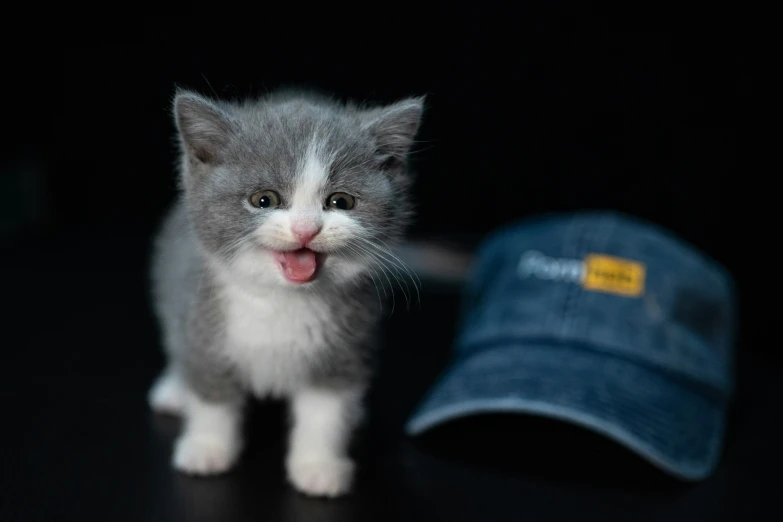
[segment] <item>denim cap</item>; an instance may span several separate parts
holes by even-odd
[[[721,459],[727,411],[733,396],[735,316],[733,281],[723,267],[669,232],[626,215],[612,212],[584,212],[519,222],[493,233],[480,247],[465,293],[460,328],[448,366],[405,426],[408,435],[416,435],[452,419],[483,413],[525,413],[558,419],[590,429],[620,443],[672,476],[692,481],[709,477]]]

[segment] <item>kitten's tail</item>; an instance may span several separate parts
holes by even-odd
[[[451,290],[459,290],[468,277],[473,261],[473,254],[470,250],[449,244],[430,241],[422,240],[418,241],[409,241],[401,244],[394,248],[394,253],[411,269],[416,273],[421,281],[429,290],[434,287]]]

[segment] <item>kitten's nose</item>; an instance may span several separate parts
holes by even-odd
[[[304,247],[306,247],[320,231],[321,227],[314,223],[296,223],[292,225],[292,232],[302,245]]]

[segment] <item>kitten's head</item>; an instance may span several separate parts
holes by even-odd
[[[174,113],[182,148],[182,181],[190,220],[209,257],[232,276],[249,285],[304,287],[326,284],[342,284],[370,273],[380,260],[391,257],[382,250],[402,234],[412,212],[407,158],[421,119],[424,98],[410,98],[384,107],[362,108],[308,95],[281,94],[241,103],[212,100],[188,91],[179,91],[174,100]]]

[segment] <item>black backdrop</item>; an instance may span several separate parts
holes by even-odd
[[[756,117],[768,111],[760,99],[756,14],[736,10],[716,20],[714,5],[686,19],[681,9],[667,13],[666,31],[638,32],[618,13],[596,16],[574,10],[556,23],[543,23],[518,7],[492,12],[476,4],[407,8],[393,4],[338,9],[315,25],[301,23],[305,9],[288,18],[263,3],[231,18],[130,20],[89,17],[90,31],[76,27],[76,13],[19,37],[17,22],[9,16],[2,43],[2,146],[0,152],[0,265],[7,280],[2,309],[6,334],[0,337],[0,393],[6,418],[19,420],[15,429],[3,430],[0,497],[23,513],[71,509],[87,521],[85,513],[123,510],[127,520],[160,501],[164,513],[181,484],[168,475],[169,440],[157,435],[141,398],[156,369],[150,354],[159,352],[150,317],[139,312],[148,304],[144,246],[174,193],[174,152],[169,104],[176,84],[227,97],[257,94],[284,84],[305,84],[348,97],[384,102],[412,94],[427,94],[428,108],[416,156],[419,217],[412,233],[420,237],[464,236],[475,239],[509,220],[542,212],[613,207],[667,226],[726,265],[738,279],[741,301],[741,350],[756,362],[739,386],[741,398],[730,455],[722,477],[688,497],[649,494],[619,473],[620,487],[607,491],[596,480],[609,462],[589,438],[581,455],[598,459],[593,465],[573,466],[573,456],[566,457],[567,469],[578,467],[588,475],[578,482],[527,481],[527,497],[500,479],[468,480],[458,467],[430,475],[427,466],[411,466],[422,495],[413,502],[397,502],[409,484],[393,474],[366,483],[373,494],[358,501],[382,506],[399,504],[424,518],[436,507],[451,506],[455,515],[525,509],[542,520],[554,508],[586,519],[609,520],[606,511],[666,514],[671,507],[690,520],[726,509],[746,515],[775,501],[780,439],[773,412],[780,409],[774,385],[781,364],[776,315],[774,185],[771,169],[759,168]],[[380,388],[391,396],[378,418],[379,447],[395,449],[386,460],[409,464],[397,430],[414,397],[430,385],[436,359],[413,347],[396,360],[420,365],[406,380],[411,389],[404,400],[397,395],[400,365]],[[508,432],[511,447],[531,450],[508,466],[516,476],[537,457],[546,471],[558,455],[530,441],[530,425]],[[445,310],[435,327],[413,314],[406,324],[442,346],[454,303],[441,295],[431,300],[427,322]],[[267,491],[269,503],[282,494],[270,452],[258,451],[269,483],[250,475],[250,498]],[[484,443],[470,430],[454,445],[453,456],[466,457],[465,439],[472,449],[495,448],[503,429],[490,430]],[[197,506],[237,493],[235,489],[184,489]],[[633,2],[637,22],[651,14]],[[548,428],[537,440],[555,442]],[[403,348],[405,331],[398,331],[397,345]],[[365,14],[361,25],[350,17]],[[96,502],[83,501],[86,490]]]
[[[270,33],[270,13],[245,13],[248,24],[212,23],[205,26],[176,19],[149,20],[133,27],[135,39],[122,45],[96,39],[81,46],[51,44],[42,52],[10,52],[6,62],[6,128],[11,139],[4,151],[4,178],[10,172],[18,178],[2,185],[4,231],[10,231],[15,241],[31,237],[29,231],[149,235],[174,192],[174,152],[169,104],[176,84],[227,97],[259,94],[282,85],[308,85],[349,98],[389,101],[411,94],[427,94],[428,108],[415,157],[419,178],[415,193],[420,215],[412,234],[425,237],[464,235],[476,238],[508,220],[543,212],[588,208],[615,208],[667,226],[729,267],[737,276],[745,303],[757,279],[744,267],[749,249],[758,244],[759,227],[743,228],[758,203],[746,193],[764,186],[764,174],[749,167],[741,152],[747,144],[748,106],[757,94],[749,58],[753,50],[734,19],[736,30],[701,34],[686,26],[671,32],[622,32],[611,18],[574,15],[560,27],[540,27],[520,21],[523,14],[432,10],[383,27],[361,26],[362,34],[348,22],[295,29],[282,23]],[[743,344],[777,357],[762,341],[770,313],[760,305],[751,313],[743,307]],[[256,26],[252,17],[268,21]]]
[[[458,229],[480,234],[509,219],[536,212],[587,207],[611,207],[632,212],[668,225],[718,256],[724,255],[718,238],[725,227],[728,181],[736,166],[737,81],[735,65],[739,57],[723,54],[710,43],[697,48],[668,35],[563,35],[484,37],[487,27],[476,26],[476,36],[466,35],[437,49],[354,49],[327,43],[305,48],[293,47],[259,56],[251,43],[238,41],[235,48],[185,45],[174,35],[154,38],[154,44],[66,49],[62,55],[63,85],[59,86],[58,161],[83,165],[78,179],[52,177],[50,191],[68,197],[54,202],[56,217],[71,222],[90,222],[100,218],[147,220],[157,216],[170,195],[172,154],[169,102],[176,84],[224,96],[257,94],[284,84],[309,84],[345,97],[387,101],[410,94],[427,94],[429,110],[419,140],[418,168],[421,173],[417,196],[420,206],[419,230],[431,234]],[[91,203],[73,206],[70,193]],[[121,190],[122,197],[106,197]]]
[[[30,231],[149,235],[174,193],[174,152],[169,104],[176,84],[225,97],[259,94],[282,85],[308,85],[345,97],[387,102],[411,94],[426,94],[428,107],[415,158],[420,177],[415,192],[420,214],[412,234],[427,237],[462,235],[476,238],[508,220],[543,212],[589,208],[615,208],[667,226],[729,267],[737,276],[744,305],[756,306],[749,296],[763,268],[752,268],[748,256],[758,245],[764,222],[752,223],[748,215],[758,211],[767,175],[751,166],[747,154],[751,107],[757,95],[751,57],[755,52],[737,15],[730,31],[703,32],[686,25],[668,32],[617,31],[619,20],[576,12],[560,25],[537,26],[521,14],[454,10],[433,10],[388,25],[353,28],[321,24],[320,29],[256,26],[252,17],[269,17],[269,13],[247,12],[245,22],[200,24],[171,18],[148,20],[131,28],[135,37],[122,45],[97,39],[79,46],[57,44],[54,37],[41,49],[16,50],[9,40],[3,89],[6,93],[6,145],[3,152],[3,228],[15,241],[30,238]],[[760,304],[751,312],[743,305],[743,344],[777,357],[777,350],[767,350],[763,341],[771,313]]]

